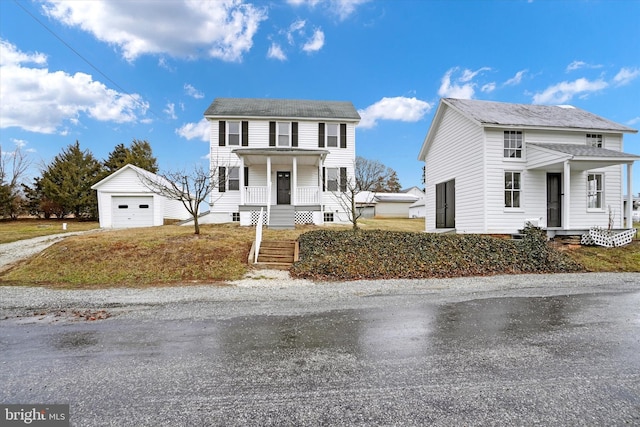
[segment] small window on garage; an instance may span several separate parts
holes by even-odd
[[[149,205],[147,204],[140,204],[139,207],[141,209],[148,209],[149,207]]]
[[[128,207],[128,205],[118,205],[118,209],[127,209]]]

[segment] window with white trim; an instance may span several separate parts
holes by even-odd
[[[504,190],[505,208],[521,208],[521,195],[522,189],[521,172],[513,172],[509,171],[504,173]]]
[[[339,135],[339,125],[334,123],[326,123],[326,129],[327,147],[338,147]]]
[[[337,192],[339,185],[339,168],[326,168],[326,185],[327,191],[332,191]]]
[[[324,212],[324,222],[334,222],[334,213],[332,212]]]
[[[228,137],[228,145],[233,146],[240,146],[240,140],[241,131],[240,122],[236,121],[227,121]]]
[[[239,167],[230,167],[229,170],[228,183],[228,187],[229,191],[236,191],[240,189],[240,182]]]
[[[586,134],[586,141],[588,146],[602,148],[603,144],[603,135],[601,134]]]
[[[504,131],[504,158],[518,159],[522,158],[523,136],[523,131]]]
[[[602,173],[588,173],[587,176],[587,209],[595,209],[599,210],[603,209],[603,182],[604,178]]]
[[[290,138],[291,134],[290,129],[290,122],[277,122],[277,146],[282,146],[286,147],[290,146]]]
[[[240,220],[240,213],[238,212],[233,212],[232,215],[232,222],[239,222]]]

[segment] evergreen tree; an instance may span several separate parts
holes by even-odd
[[[393,193],[396,193],[401,191],[401,186],[397,174],[394,169],[388,168],[387,167],[389,173],[385,186],[385,191]]]
[[[113,151],[109,153],[109,157],[104,162],[105,170],[105,175],[111,174],[127,164],[132,164],[155,174],[158,170],[157,160],[153,155],[151,147],[148,141],[134,139],[129,148],[122,144],[116,145]]]
[[[43,196],[59,206],[63,217],[73,213],[77,218],[97,218],[97,197],[91,186],[96,183],[102,174],[103,166],[88,150],[82,151],[79,142],[77,141],[63,150],[61,154],[57,155],[42,174],[41,182]]]

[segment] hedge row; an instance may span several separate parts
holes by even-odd
[[[338,280],[452,277],[526,273],[551,273],[584,271],[583,267],[564,254],[548,245],[545,231],[532,227],[524,229],[524,238],[520,240],[509,240],[480,235],[435,234],[385,231],[347,230],[343,231],[329,230],[311,231],[300,236],[300,258],[291,269],[292,276],[317,280]]]

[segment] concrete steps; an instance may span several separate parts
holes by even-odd
[[[258,263],[253,265],[259,268],[268,268],[288,270],[298,257],[298,248],[297,241],[293,241],[289,240],[285,241],[268,241],[262,241],[258,255]]]
[[[295,207],[291,205],[274,205],[270,207],[269,229],[295,229]]]

